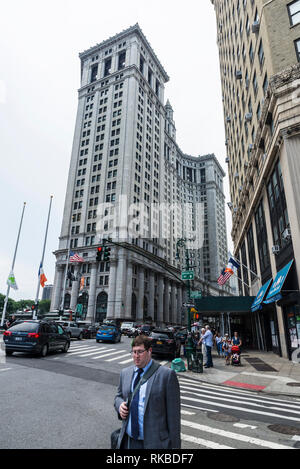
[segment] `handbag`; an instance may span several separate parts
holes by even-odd
[[[111,449],[117,449],[117,445],[119,437],[121,430],[121,428],[118,429],[111,433]]]
[[[161,365],[158,363],[153,361],[153,362],[151,366],[140,380],[139,382],[128,399],[127,406],[129,410],[130,404],[130,403],[138,390],[152,375]],[[119,449],[118,446],[118,440],[120,435],[121,429],[120,427],[119,429],[118,429],[111,433],[111,449]]]

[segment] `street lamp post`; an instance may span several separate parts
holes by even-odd
[[[191,335],[191,308],[189,305],[188,310],[188,318],[187,322],[188,332],[188,336],[186,348],[186,352],[188,367],[190,369],[192,368],[191,361],[191,356],[193,352],[194,347],[193,346]],[[176,242],[177,254],[176,256],[179,260],[179,254],[178,249],[179,247],[184,248],[185,254],[185,267],[188,272],[190,269],[190,263],[188,251],[186,247],[186,242],[191,240],[185,238],[181,238]],[[191,286],[189,278],[187,281],[188,297],[188,301],[191,301]]]

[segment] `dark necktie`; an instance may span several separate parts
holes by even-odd
[[[138,439],[139,433],[138,411],[139,395],[139,388],[138,390],[135,394],[131,402],[130,408],[131,418],[131,428],[132,438],[136,440]],[[139,382],[142,374],[144,370],[139,368],[137,371],[137,375],[134,381],[133,389],[133,391]]]

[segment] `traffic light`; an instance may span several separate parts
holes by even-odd
[[[107,246],[105,246],[104,249],[104,260],[105,262],[109,262],[110,258],[110,254],[111,248]]]
[[[32,312],[34,312],[35,308],[35,307],[34,303],[31,307]]]
[[[101,261],[102,259],[102,255],[104,251],[103,252],[104,248],[101,246],[100,246],[97,248],[96,261]]]

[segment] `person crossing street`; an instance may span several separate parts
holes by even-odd
[[[132,347],[133,365],[121,371],[120,382],[114,402],[114,406],[118,416],[123,422],[117,444],[117,449],[181,449],[180,430],[180,389],[175,371],[160,365],[152,359],[151,338],[144,336],[138,336],[133,340]]]

